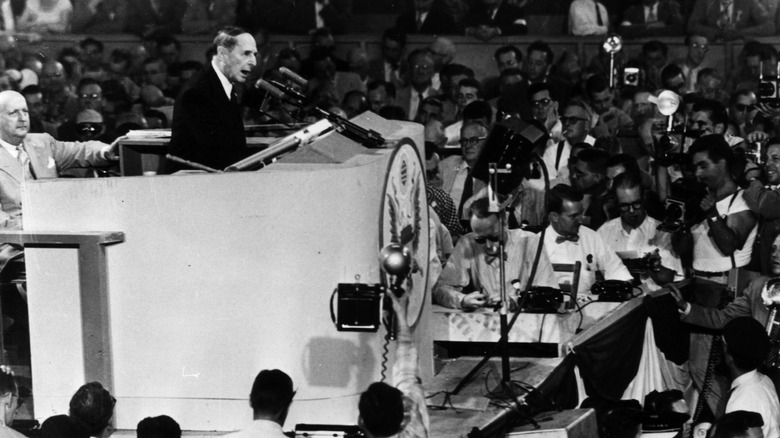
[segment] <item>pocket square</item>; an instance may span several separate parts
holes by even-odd
[[[48,158],[47,167],[50,168],[55,168],[56,164],[52,156]]]

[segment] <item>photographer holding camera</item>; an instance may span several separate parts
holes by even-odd
[[[773,242],[780,232],[780,192],[778,188],[780,184],[780,138],[775,137],[769,140],[766,147],[766,157],[763,166],[763,174],[764,180],[759,179],[759,175],[751,171],[746,176],[750,182],[744,193],[744,197],[747,205],[758,217],[759,223],[758,244],[756,248],[759,252],[760,269],[763,274],[772,274],[771,259]]]

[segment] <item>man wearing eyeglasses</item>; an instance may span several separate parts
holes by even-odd
[[[409,62],[410,86],[399,89],[397,93],[397,102],[406,112],[409,120],[414,120],[416,116],[422,101],[429,97],[438,95],[440,92],[433,87],[433,78],[436,72],[434,59],[430,51],[426,49],[418,49],[411,53],[408,58]]]
[[[470,311],[483,307],[495,305],[500,299],[501,292],[499,251],[498,246],[499,240],[503,240],[505,253],[505,285],[507,293],[513,298],[518,290],[522,291],[526,289],[539,240],[537,235],[518,229],[509,230],[506,226],[501,230],[499,213],[490,211],[490,204],[488,198],[479,198],[470,205],[469,216],[472,232],[460,238],[433,291],[434,302],[442,306]],[[555,276],[546,254],[542,251],[533,284],[537,286],[558,287]],[[517,284],[513,287],[515,279]]]
[[[754,91],[742,89],[733,94],[730,101],[729,114],[731,121],[738,129],[737,136],[746,137],[749,132],[747,130],[758,113],[757,105],[757,98]]]
[[[710,48],[708,38],[702,34],[698,33],[693,33],[685,36],[685,43],[687,47],[686,57],[674,61],[673,64],[679,66],[685,79],[685,84],[678,94],[682,95],[686,93],[696,92],[695,88],[698,72],[709,64],[706,62],[706,56]]]
[[[614,194],[619,212],[619,217],[608,221],[598,228],[598,233],[607,245],[619,254],[626,253],[625,258],[642,258],[648,253],[657,253],[660,257],[660,264],[651,269],[648,278],[643,279],[643,283],[648,283],[653,290],[672,281],[683,279],[683,269],[680,259],[672,252],[671,239],[670,233],[657,230],[659,221],[647,215],[646,206],[646,191],[640,177],[636,174],[626,172],[618,175],[613,181],[612,190]]]
[[[548,217],[550,223],[545,232],[544,247],[551,263],[562,264],[573,264],[579,261],[581,266],[578,290],[588,292],[598,276],[608,279],[632,281],[633,278],[613,249],[608,246],[596,231],[583,226],[583,194],[578,190],[566,184],[561,184],[551,189],[549,194]],[[557,278],[559,284],[572,283],[572,273],[558,272]]]
[[[568,165],[572,145],[583,142],[591,145],[595,144],[595,138],[589,134],[591,127],[591,111],[587,104],[577,101],[572,101],[564,108],[563,115],[559,117],[562,129],[563,140],[557,142],[549,141],[542,156],[543,160],[548,171],[551,187],[561,183],[569,183],[569,174]]]
[[[467,200],[486,187],[485,182],[472,178],[471,173],[484,147],[489,132],[487,126],[480,122],[468,121],[463,124],[460,135],[460,142],[462,155],[448,157],[439,163],[439,172],[442,182],[442,189],[450,195],[453,201],[458,208],[458,217],[465,222],[464,226],[468,226],[467,210],[464,206]]]

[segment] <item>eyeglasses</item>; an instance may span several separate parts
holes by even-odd
[[[577,123],[578,122],[583,122],[589,120],[586,118],[570,116],[562,116],[558,119],[561,121],[562,125],[573,124]]]
[[[483,244],[487,242],[488,241],[494,242],[498,241],[500,237],[497,235],[491,235],[489,236],[475,237],[475,242],[479,244]]]
[[[89,94],[85,93],[83,93],[78,96],[82,99],[95,100],[102,98],[101,97],[101,95],[96,93]]]
[[[635,202],[627,203],[622,203],[618,204],[618,207],[620,211],[625,212],[631,211],[632,209],[636,211],[640,210],[642,207],[642,202],[640,201],[633,201]]]
[[[547,98],[542,98],[544,99],[535,100],[531,101],[532,106],[535,108],[540,108],[547,107],[552,101],[551,99]]]
[[[700,49],[704,51],[708,51],[709,49],[709,45],[707,44],[692,43],[690,46],[695,49]]]
[[[738,112],[742,112],[753,111],[756,107],[756,105],[752,104],[748,105],[744,104],[735,104],[735,108]]]
[[[415,69],[424,70],[428,70],[432,69],[432,66],[428,64],[416,64],[412,66]]]
[[[488,137],[484,136],[486,137],[481,137],[461,138],[459,142],[463,146],[472,146],[477,144],[481,141],[485,140]]]
[[[95,123],[85,122],[83,123],[77,123],[76,128],[77,132],[81,135],[94,135],[100,133],[103,128],[103,123]]]

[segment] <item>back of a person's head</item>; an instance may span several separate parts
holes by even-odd
[[[578,189],[566,184],[559,184],[549,190],[548,212],[562,213],[563,207],[565,201],[574,202],[581,202],[583,199],[583,194]]]
[[[182,432],[179,424],[172,418],[166,415],[162,415],[155,417],[148,417],[140,421],[137,426],[137,438],[181,438]]]
[[[769,338],[763,325],[755,319],[751,317],[739,317],[731,320],[724,326],[723,333],[723,339],[727,350],[732,359],[735,366],[745,372],[754,370],[766,359],[769,353],[770,345]]]
[[[359,402],[359,412],[363,427],[371,434],[376,437],[389,437],[396,434],[400,431],[402,422],[404,417],[403,398],[401,391],[383,382],[375,382],[370,385],[366,391],[362,393]]]
[[[710,438],[749,438],[754,435],[749,434],[749,429],[754,428],[761,428],[765,424],[760,413],[738,410],[723,415],[716,421],[710,433]]]
[[[492,123],[493,119],[493,111],[489,103],[481,100],[476,100],[465,106],[463,110],[463,117],[464,121],[469,120],[484,120],[488,124]]]
[[[295,394],[291,378],[284,372],[275,368],[274,370],[262,370],[257,376],[254,382],[250,395],[250,405],[255,413],[277,414],[285,410],[290,404]]]
[[[69,411],[69,416],[77,425],[93,434],[98,434],[108,425],[113,413],[116,400],[99,382],[90,382],[80,387],[70,400]]]
[[[610,158],[609,154],[605,151],[594,147],[586,149],[577,154],[576,159],[585,163],[591,172],[604,176],[606,175],[607,163]]]

